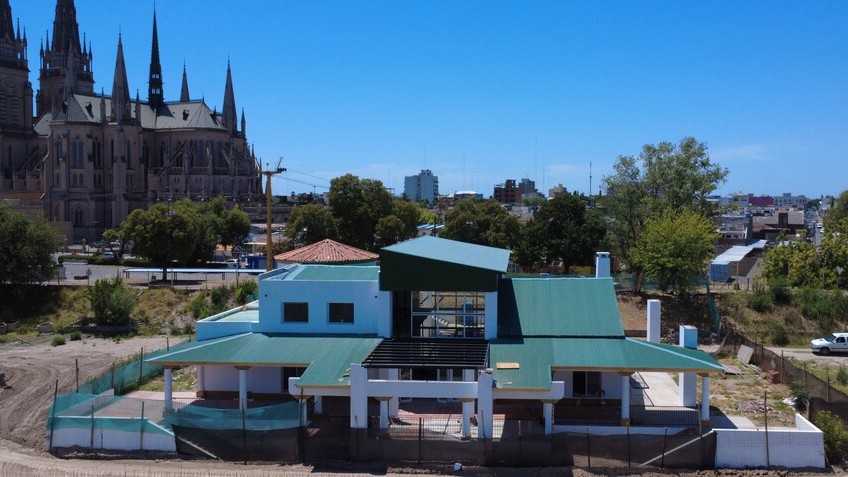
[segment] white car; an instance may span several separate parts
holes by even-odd
[[[810,346],[813,353],[818,353],[822,355],[827,355],[833,352],[848,352],[848,333],[841,332],[843,333],[834,333],[827,338],[818,338],[811,341]]]

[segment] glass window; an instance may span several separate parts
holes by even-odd
[[[477,338],[484,336],[485,320],[485,294],[480,292],[472,292],[412,291],[411,296],[411,327],[413,336],[428,337],[444,337]]]
[[[308,322],[308,303],[302,302],[285,302],[283,305],[283,322],[292,323],[304,323]]]
[[[354,323],[354,303],[329,303],[329,323]]]
[[[601,387],[601,378],[599,372],[575,371],[573,373],[573,396],[584,396],[603,397],[605,393]]]

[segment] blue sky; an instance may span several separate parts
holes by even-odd
[[[792,193],[816,197],[848,188],[848,1],[575,2],[427,1],[254,1],[184,0],[158,3],[157,12],[166,99],[178,99],[183,61],[187,65],[191,95],[221,109],[227,60],[231,60],[238,109],[246,109],[249,139],[264,162],[275,163],[280,156],[289,171],[275,179],[274,194],[327,189],[330,179],[348,172],[381,180],[400,194],[404,177],[429,167],[439,178],[441,193],[472,189],[490,195],[495,182],[531,177],[542,191],[562,182],[569,190],[588,191],[591,162],[594,192],[619,155],[637,155],[643,144],[692,136],[708,143],[712,160],[731,170],[720,192]],[[150,52],[153,2],[76,0],[80,30],[93,45],[96,87],[111,91],[118,32],[122,33],[130,86],[145,98]],[[28,31],[31,76],[37,88],[38,43],[52,27],[54,0],[11,0],[13,14]]]

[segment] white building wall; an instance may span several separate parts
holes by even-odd
[[[175,440],[173,435],[164,430],[157,432],[147,432],[123,431],[98,427],[97,419],[95,419],[95,431],[92,438],[91,428],[86,426],[87,422],[81,423],[80,427],[59,428],[54,430],[52,436],[52,448],[65,448],[76,447],[97,449],[131,451],[140,450],[176,452]],[[140,419],[130,419],[127,421],[136,421],[140,430],[142,423]],[[89,422],[91,418],[82,418]]]
[[[260,284],[260,299],[259,309],[260,321],[256,328],[258,332],[365,334],[379,334],[391,329],[391,293],[379,291],[379,281],[314,281],[282,280],[262,280]],[[283,302],[305,302],[309,304],[308,323],[283,323]],[[329,303],[354,303],[354,323],[329,323]]]
[[[258,393],[280,393],[283,391],[282,380],[282,368],[278,367],[252,367],[247,371],[248,391]]]
[[[205,365],[204,376],[205,391],[238,391],[238,370],[232,366],[222,365]]]

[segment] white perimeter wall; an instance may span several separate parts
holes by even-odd
[[[84,448],[131,451],[136,450],[147,450],[171,452],[176,452],[175,440],[173,435],[165,431],[154,433],[145,433],[116,430],[99,429],[95,418],[95,429],[93,443],[90,428],[84,427],[60,429],[54,429],[52,437],[52,447],[57,448],[65,448],[77,446]],[[90,421],[90,417],[85,419]]]
[[[766,431],[762,429],[716,429],[717,443],[715,466],[719,468],[738,468],[776,466],[790,468],[798,468],[807,467],[824,468],[825,464],[823,433],[800,415],[796,414],[796,429],[781,428],[768,430],[768,451],[766,447]]]

